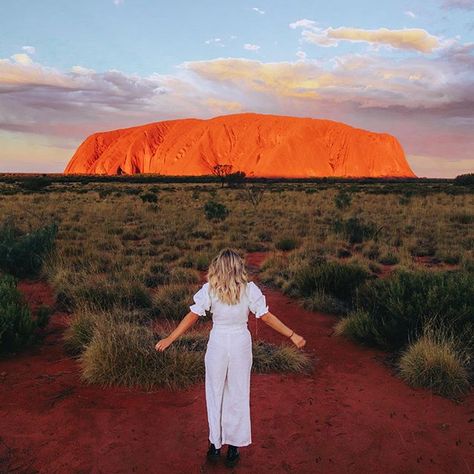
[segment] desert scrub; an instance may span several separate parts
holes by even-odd
[[[368,314],[369,322],[363,326],[367,331],[363,339],[389,350],[396,350],[404,347],[422,331],[423,327],[435,320],[440,327],[450,328],[454,333],[461,335],[474,332],[474,275],[461,271],[431,272],[427,270],[409,271],[402,269],[398,269],[387,278],[368,281],[357,291],[356,305],[358,310],[364,311]]]
[[[343,335],[356,342],[363,344],[373,344],[373,340],[371,337],[372,332],[371,331],[369,315],[366,311],[360,310],[355,310],[347,315],[346,317],[341,318],[335,326],[335,333],[338,335]]]
[[[299,243],[297,239],[293,237],[284,237],[276,242],[275,245],[276,249],[283,251],[288,251],[293,250],[298,247]]]
[[[17,277],[24,278],[28,277],[30,278],[38,276],[43,264],[44,260],[53,249],[55,239],[58,229],[57,225],[53,224],[25,233],[7,221],[0,228],[0,269]]]
[[[147,312],[140,310],[130,310],[120,307],[114,307],[107,310],[98,309],[92,305],[85,305],[77,310],[72,317],[69,325],[63,335],[63,341],[66,351],[71,355],[76,356],[84,352],[91,341],[97,327],[104,324],[117,324],[125,322],[137,324],[138,323],[143,324],[147,322],[148,318]]]
[[[319,311],[324,313],[335,314],[345,314],[348,310],[348,306],[342,301],[323,291],[317,291],[310,296],[302,299],[303,306],[307,309],[311,311]]]
[[[278,287],[282,288],[288,280],[289,275],[288,266],[288,261],[287,257],[280,255],[275,254],[268,257],[263,261],[260,267],[259,277],[262,282],[266,283],[270,283]]]
[[[253,363],[252,370],[259,373],[268,373],[272,372],[283,373],[309,373],[313,370],[313,365],[308,355],[299,350],[295,347],[284,344],[278,345],[271,344],[261,340],[253,341]]]
[[[292,285],[297,296],[305,298],[311,297],[315,294],[327,294],[340,301],[349,307],[352,306],[356,290],[371,276],[361,265],[351,263],[347,264],[322,259],[323,260],[302,267],[294,274]]]
[[[33,319],[28,306],[16,286],[16,282],[15,278],[9,275],[0,276],[0,353],[14,352],[33,342],[35,338],[35,330],[38,324]]]
[[[369,221],[365,221],[359,217],[353,216],[346,220],[342,219],[337,219],[334,223],[334,232],[337,234],[342,234],[347,241],[351,244],[357,243],[361,243],[365,240],[369,240],[375,238],[377,234],[377,228],[375,224]]]
[[[440,395],[451,398],[457,398],[465,394],[469,390],[470,384],[467,369],[470,358],[460,346],[455,337],[442,332],[429,330],[424,333],[420,338],[409,346],[400,358],[399,369],[401,377],[411,386],[427,388]]]
[[[185,283],[170,283],[157,288],[152,297],[153,304],[152,311],[152,316],[154,317],[178,320],[182,319],[190,310],[189,308],[193,303],[193,296],[198,289],[198,285]]]
[[[131,387],[141,387],[148,389],[158,386],[164,386],[171,389],[184,388],[203,379],[204,367],[203,351],[188,350],[183,342],[176,341],[166,351],[160,352],[156,351],[154,347],[159,338],[148,327],[128,322],[99,325],[94,332],[92,339],[81,357],[82,378],[87,382],[102,385],[121,385]]]
[[[173,390],[185,388],[197,382],[203,381],[205,376],[204,357],[208,338],[207,334],[192,333],[183,335],[164,351],[160,353],[154,349],[156,342],[165,335],[154,333],[149,327],[128,322],[98,324],[93,336],[80,358],[83,379],[89,383],[104,385],[119,385],[149,389],[159,386],[163,386]],[[298,373],[311,371],[312,364],[308,356],[295,348],[287,346],[278,346],[258,340],[253,346],[254,360],[253,370],[257,372],[293,372]]]

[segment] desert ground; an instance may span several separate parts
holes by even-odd
[[[357,473],[471,473],[474,469],[474,400],[472,390],[472,306],[474,198],[471,187],[450,182],[340,183],[263,183],[230,186],[217,183],[153,183],[84,181],[70,182],[7,179],[0,183],[0,209],[3,249],[10,245],[15,251],[0,253],[3,279],[14,273],[18,290],[16,305],[25,304],[33,321],[47,321],[30,330],[34,337],[24,337],[14,348],[10,340],[0,359],[0,472],[29,473],[227,472],[224,464],[210,465],[205,459],[208,431],[204,393],[202,355],[212,320],[205,318],[165,355],[155,354],[149,343],[168,333],[185,314],[194,290],[204,281],[208,263],[221,247],[230,245],[244,254],[252,279],[262,287],[271,311],[308,341],[300,351],[250,313],[249,324],[257,353],[251,388],[252,445],[241,449],[242,457],[234,472]],[[25,257],[33,246],[37,255],[47,247],[41,261]]]

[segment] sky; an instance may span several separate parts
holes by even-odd
[[[416,175],[428,177],[450,177],[474,171],[474,0],[357,0],[291,0],[173,0],[0,0],[0,172],[62,172],[79,145],[92,133],[170,119],[190,117],[204,118],[242,112],[253,112],[330,119],[373,131],[391,133],[398,138]]]

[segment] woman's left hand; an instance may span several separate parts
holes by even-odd
[[[155,349],[162,352],[163,351],[172,344],[173,341],[167,337],[163,339],[162,339],[155,345]]]

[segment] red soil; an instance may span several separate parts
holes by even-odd
[[[327,120],[260,114],[237,114],[222,116],[207,120],[190,119],[156,122],[133,127],[91,134],[79,147],[65,169],[66,174],[122,174],[155,173],[179,176],[212,174],[214,165],[232,165],[232,171],[243,171],[248,176],[271,177],[317,177],[328,176],[361,177],[416,177],[408,163],[401,145],[395,137],[386,133],[377,133],[352,127],[343,123]]]
[[[252,374],[251,403],[253,444],[241,449],[241,462],[233,471],[245,473],[315,473],[470,473],[474,471],[474,397],[472,393],[459,405],[421,389],[413,390],[394,375],[384,361],[386,353],[358,346],[333,334],[334,317],[306,311],[285,296],[262,285],[270,308],[283,322],[305,337],[307,344],[303,350],[315,359],[315,372],[310,376]],[[163,389],[149,393],[121,388],[103,388],[81,384],[77,363],[64,354],[61,344],[61,335],[67,320],[67,315],[56,313],[47,330],[45,341],[37,347],[0,361],[0,472],[37,473],[187,473],[228,472],[224,465],[210,466],[204,461],[208,432],[203,383],[175,394]],[[22,283],[21,288],[32,306],[53,303],[47,285],[40,283]],[[273,342],[283,342],[284,338],[252,317],[249,326],[253,334]],[[258,266],[264,254],[256,253],[248,256],[249,267]]]

